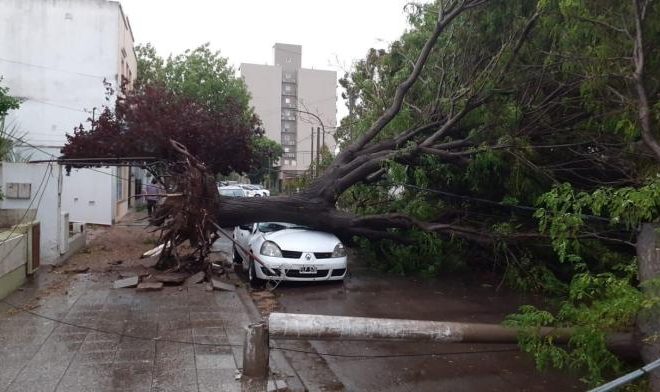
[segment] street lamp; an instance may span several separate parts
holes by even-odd
[[[317,115],[311,112],[305,110],[301,110],[296,108],[290,108],[294,111],[312,116],[318,121],[321,126],[322,133],[322,142],[325,147],[325,127],[323,122],[321,118]],[[320,163],[320,151],[319,138],[320,136],[318,132],[318,127],[317,129],[317,141],[316,164],[317,170],[318,172],[318,167]],[[313,154],[313,148],[311,154],[311,162],[314,159]],[[313,127],[312,129],[312,144],[313,142]]]

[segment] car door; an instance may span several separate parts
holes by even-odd
[[[243,261],[243,268],[247,270],[248,266],[249,255],[243,249],[249,250],[249,246],[253,233],[256,224],[247,224],[238,226],[235,231],[236,233],[236,240],[241,247],[237,247]]]

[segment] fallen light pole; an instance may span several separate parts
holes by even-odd
[[[442,343],[516,343],[521,331],[517,329],[497,324],[490,324],[412,320],[354,317],[276,313],[271,313],[268,320],[270,336],[274,338],[314,340],[391,340],[424,341]],[[567,343],[574,330],[570,328],[545,328],[529,330],[542,336],[551,336],[556,343]],[[631,341],[632,334],[614,334],[611,338],[612,343],[619,343]]]
[[[386,340],[440,343],[489,343],[516,344],[521,333],[526,332],[552,338],[555,344],[566,344],[574,332],[574,328],[534,328],[527,330],[495,324],[452,322],[335,316],[303,314],[271,313],[268,318],[267,334],[271,338],[289,340],[313,340],[364,341]],[[638,358],[639,351],[635,344],[634,336],[630,333],[612,333],[607,336],[607,347],[618,355],[627,358]],[[255,332],[248,328],[246,342],[262,346],[245,351],[263,353],[268,351],[268,339],[251,339]],[[264,369],[261,365],[252,363],[253,358],[263,358],[255,355],[244,355],[244,369]]]

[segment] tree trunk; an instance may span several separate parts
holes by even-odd
[[[637,238],[637,256],[639,267],[639,279],[645,296],[651,298],[660,296],[660,260],[660,226],[648,223],[642,225],[641,231]],[[660,358],[660,306],[656,305],[651,308],[640,312],[637,321],[637,331],[639,339],[641,356],[646,364]],[[649,374],[650,380],[650,391],[660,392],[660,373],[656,371]]]

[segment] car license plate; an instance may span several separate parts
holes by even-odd
[[[301,266],[299,270],[300,273],[303,274],[313,274],[317,273],[317,269],[316,266]]]

